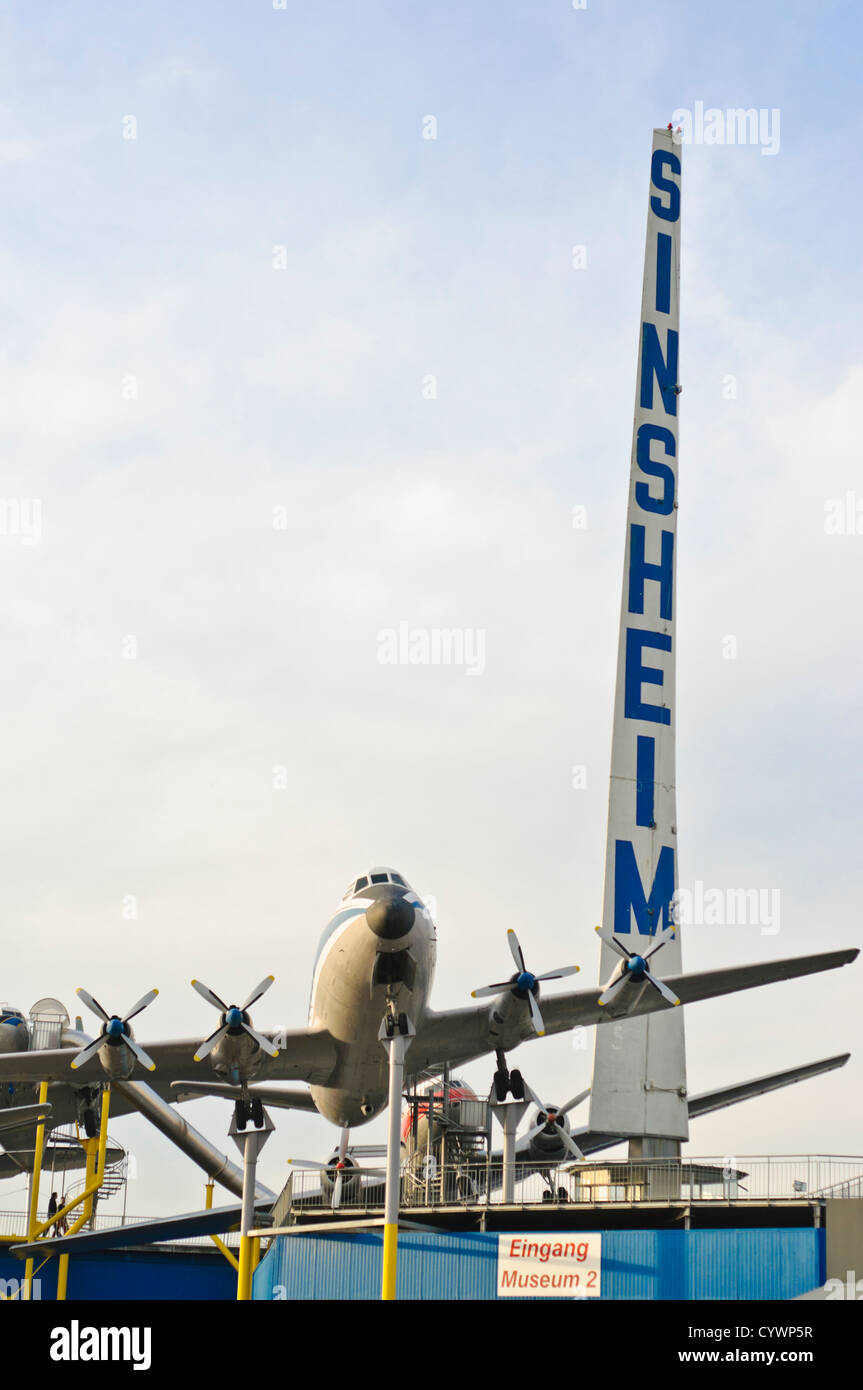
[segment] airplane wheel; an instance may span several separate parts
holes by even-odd
[[[262,1101],[260,1097],[253,1097],[250,1108],[252,1123],[258,1128],[263,1127],[264,1122]]]
[[[86,1137],[91,1139],[97,1137],[99,1132],[99,1127],[95,1113],[88,1109],[83,1112],[83,1125]]]
[[[510,1087],[514,1099],[520,1101],[524,1099],[525,1093],[525,1085],[520,1071],[516,1070],[511,1072],[510,1077]]]
[[[401,1036],[407,1036],[408,1032],[408,1020],[405,1012],[400,1012],[398,1016],[398,1030]]]
[[[569,1201],[569,1195],[565,1187],[560,1186],[557,1190],[557,1196],[560,1201],[565,1202]]]
[[[544,1190],[542,1196],[543,1202],[550,1202],[554,1199],[552,1193],[547,1190]]]
[[[506,1072],[499,1071],[495,1071],[493,1081],[495,1097],[498,1102],[505,1102],[509,1087],[509,1079]]]
[[[385,1020],[385,1026],[386,1036],[390,1038],[394,1037],[395,1025],[392,1015],[388,1014]]]
[[[235,1105],[235,1118],[237,1129],[241,1131],[245,1129],[248,1118],[246,1107],[243,1101],[237,1101]]]

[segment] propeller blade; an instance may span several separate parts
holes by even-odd
[[[666,944],[675,937],[676,933],[673,929],[667,929],[657,937],[654,945],[643,955],[643,959],[647,960]]]
[[[270,987],[274,981],[274,975],[268,975],[254,988],[240,1008],[244,1011],[251,1007]]]
[[[629,959],[633,953],[629,952],[615,937],[605,932],[604,933],[598,925],[595,930],[600,939],[624,959]]]
[[[212,1050],[218,1041],[227,1031],[227,1023],[216,1029],[199,1047],[194,1056],[194,1061],[198,1062],[204,1059]]]
[[[71,1069],[76,1070],[82,1066],[94,1056],[95,1056],[104,1041],[104,1037],[101,1035],[93,1041],[81,1049],[70,1063]]]
[[[667,1002],[675,1006],[680,1004],[679,998],[660,980],[647,970],[645,976],[649,983],[653,985]]]
[[[342,1127],[338,1152],[339,1156],[339,1162],[344,1163],[346,1158],[349,1145],[349,1139],[350,1131],[348,1126]]]
[[[343,1183],[343,1169],[339,1168],[337,1174],[333,1192],[331,1205],[334,1210],[339,1208]]]
[[[476,998],[488,997],[500,993],[501,991],[512,987],[512,980],[480,988],[471,992],[471,997]]]
[[[524,973],[526,969],[523,954],[514,929],[508,929],[507,936],[509,947],[515,963],[518,969],[519,973]]]
[[[572,1138],[570,1134],[561,1128],[560,1134],[564,1144],[577,1160],[584,1161],[585,1156]]]
[[[560,967],[554,971],[538,975],[535,978],[539,981],[543,981],[567,977],[579,973],[580,967],[576,966]]]
[[[193,979],[191,982],[193,988],[208,1002],[223,1013],[227,1011],[228,1007],[215,993],[199,980]]]
[[[146,1008],[157,996],[159,992],[158,989],[152,989],[140,999],[124,1017],[123,1022],[128,1022]]]
[[[254,1039],[262,1050],[270,1056],[274,1058],[278,1057],[279,1053],[278,1049],[264,1036],[256,1031],[249,1025],[243,1024],[244,1031]]]
[[[88,1008],[105,1022],[109,1021],[110,1017],[101,1005],[85,990],[79,987],[75,991]]]
[[[557,1113],[560,1115],[564,1115],[574,1108],[584,1100],[591,1094],[591,1088],[589,1087],[567,1102]]]
[[[532,991],[528,991],[528,1000],[530,1008],[531,1016],[536,1036],[541,1037],[545,1034],[543,1019],[537,1003]]]
[[[627,983],[626,975],[613,982],[600,996],[597,1002],[600,1006],[604,1006],[611,1002],[620,991]]]
[[[136,1043],[134,1038],[124,1038],[123,1040],[126,1045],[136,1056],[142,1067],[146,1067],[148,1071],[156,1071],[156,1064],[152,1058],[147,1055],[143,1048]]]

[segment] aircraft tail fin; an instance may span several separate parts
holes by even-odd
[[[599,984],[607,986],[618,969],[631,972],[614,992],[615,1008],[625,1015],[628,998],[655,986],[637,971],[659,930],[672,926],[672,903],[678,882],[675,777],[675,575],[676,569],[680,203],[681,150],[669,129],[658,129],[653,134],[637,382],[630,476],[613,733]],[[641,1140],[648,1135],[660,1142],[663,1150],[688,1138],[683,1010],[611,1022],[596,1031],[590,1129]],[[679,929],[656,963],[661,977],[682,971]],[[625,967],[609,939],[614,937],[636,961]]]

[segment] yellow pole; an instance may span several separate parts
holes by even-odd
[[[237,1301],[251,1301],[252,1275],[252,1250],[253,1238],[241,1234],[240,1247],[238,1284]]]
[[[37,1122],[33,1172],[31,1180],[28,1222],[28,1241],[35,1240],[38,1229],[38,1202],[42,1160],[44,1149],[45,1121],[43,1116]],[[25,1262],[25,1276],[24,1299],[29,1301],[33,1276],[34,1260],[32,1256]],[[46,1104],[48,1093],[48,1081],[40,1082],[38,1101],[40,1105]]]
[[[76,1233],[86,1222],[92,1211],[92,1199],[103,1183],[106,1158],[110,1089],[106,1087],[102,1092],[100,1133],[98,1139],[79,1140],[87,1156],[85,1172],[90,1172],[90,1157],[96,1152],[96,1158],[93,1174],[82,1191],[47,1221],[36,1225],[28,1239],[34,1239],[45,1233],[60,1217],[64,1216],[83,1203],[85,1208],[83,1214],[68,1231],[69,1235]]]
[[[395,1301],[396,1293],[397,1247],[398,1223],[384,1224],[382,1291],[381,1297],[383,1301]]]
[[[214,1245],[218,1249],[237,1272],[239,1272],[239,1261],[233,1253],[218,1235],[210,1233],[210,1238]],[[211,1179],[206,1185],[205,1194],[205,1209],[210,1210],[212,1208],[214,1183]]]
[[[82,1214],[66,1234],[74,1234],[86,1224],[92,1213],[94,1195],[103,1184],[106,1159],[108,1118],[110,1099],[110,1089],[106,1088],[102,1095],[99,1140],[91,1139],[80,1141],[85,1151],[86,1161],[85,1172],[89,1173],[91,1156],[96,1155],[93,1177],[88,1179],[82,1193],[64,1207],[58,1215],[63,1215],[83,1202]],[[58,1257],[57,1301],[65,1301],[67,1296],[69,1255],[64,1253]]]

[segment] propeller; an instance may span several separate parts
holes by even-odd
[[[142,1047],[134,1041],[129,1024],[131,1020],[145,1009],[157,996],[160,991],[153,989],[139,999],[128,1013],[123,1017],[108,1014],[98,1001],[82,988],[78,988],[76,992],[83,1002],[103,1023],[99,1036],[80,1050],[70,1064],[72,1069],[78,1069],[93,1057],[106,1042],[116,1046],[125,1045],[145,1068],[151,1071],[155,1070],[155,1064]]]
[[[273,975],[268,975],[252,990],[242,1005],[228,1005],[205,984],[195,978],[191,982],[193,988],[208,1002],[222,1014],[220,1025],[199,1047],[194,1056],[195,1062],[200,1061],[208,1055],[223,1036],[230,1032],[235,1035],[241,1031],[245,1031],[265,1053],[274,1058],[278,1056],[278,1049],[265,1037],[251,1027],[247,1011],[270,987],[274,980]]]
[[[591,1094],[588,1087],[559,1108],[538,1103],[541,1118],[524,1137],[524,1143],[531,1143],[547,1126],[553,1126],[558,1132],[559,1139],[574,1157],[580,1161],[584,1160],[584,1155],[575,1142],[563,1123],[564,1117]],[[531,1099],[536,1099],[531,1091]]]
[[[349,1128],[344,1127],[341,1134],[336,1167],[336,1180],[334,1186],[332,1200],[332,1209],[339,1209],[343,1182],[343,1177],[349,1137]]]
[[[670,927],[658,934],[653,945],[647,952],[640,954],[628,950],[615,936],[605,933],[597,926],[596,931],[602,940],[622,957],[625,963],[618,978],[611,981],[598,999],[598,1004],[604,1006],[611,1002],[625,985],[631,980],[638,982],[646,981],[653,986],[670,1005],[680,1005],[680,1000],[669,988],[648,969],[647,962],[654,954],[675,937],[675,929]]]
[[[481,998],[497,994],[510,987],[517,997],[527,999],[536,1036],[544,1036],[544,1025],[534,992],[537,982],[561,978],[578,973],[580,966],[566,966],[536,976],[526,968],[523,953],[514,930],[508,928],[507,935],[509,947],[517,968],[517,973],[508,980],[494,984],[472,991],[472,998]]]
[[[314,1169],[327,1174],[335,1173],[331,1198],[331,1209],[339,1209],[342,1197],[345,1175],[358,1172],[383,1174],[383,1170],[363,1167],[359,1170],[352,1158],[348,1156],[349,1128],[345,1127],[341,1130],[340,1140],[337,1153],[325,1163],[309,1160],[291,1159],[287,1160],[293,1167]],[[368,1152],[379,1153],[379,1148],[366,1146],[366,1149],[354,1150],[359,1153]]]

